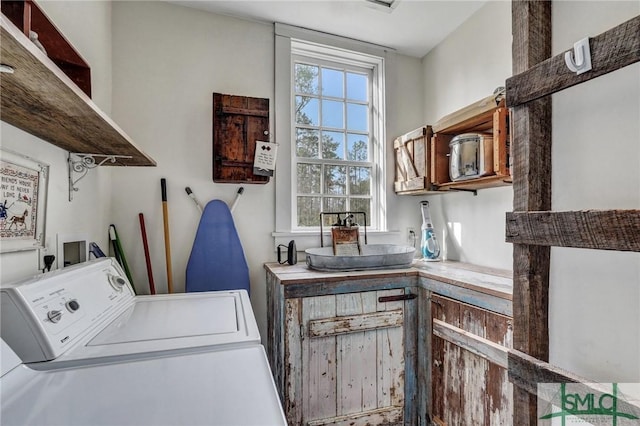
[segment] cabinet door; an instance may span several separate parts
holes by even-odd
[[[286,301],[285,373],[286,377],[285,399],[284,403],[288,421],[292,425],[353,425],[402,424],[404,415],[404,373],[405,369],[404,330],[405,312],[404,301],[380,302],[379,297],[404,294],[404,289],[399,289],[290,299]]]
[[[269,177],[254,174],[254,158],[256,147],[256,141],[267,141],[269,137],[269,99],[229,95],[213,93],[213,181],[221,183],[265,183],[269,181]]]
[[[512,425],[512,384],[508,381],[507,366],[507,348],[511,348],[512,320],[508,317],[447,298],[433,295],[431,305],[433,335],[432,340],[432,418],[436,424],[457,425]]]

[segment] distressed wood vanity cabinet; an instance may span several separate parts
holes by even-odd
[[[368,273],[354,272],[345,280],[345,274],[328,274],[309,271],[303,266],[266,265],[267,273],[269,316],[267,347],[271,364],[289,424],[294,425],[318,425],[414,424],[408,418],[415,418],[414,403],[417,386],[415,382],[417,297],[415,293],[415,279],[411,270]]]
[[[267,263],[268,332],[266,344],[270,362],[289,425],[426,425],[434,421],[449,424],[466,424],[511,425],[511,390],[506,373],[507,350],[510,345],[511,281],[507,273],[455,263],[439,262],[427,267],[395,270],[323,273],[310,270],[304,265],[289,266]],[[460,416],[463,409],[470,409],[468,418]]]

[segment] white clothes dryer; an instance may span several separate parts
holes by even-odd
[[[232,348],[224,350],[142,359],[125,362],[42,371],[34,370],[25,365],[2,340],[0,363],[2,370],[0,381],[0,409],[3,426],[23,425],[116,426],[206,425],[219,426],[286,426],[286,422],[267,363],[264,348],[260,345]]]

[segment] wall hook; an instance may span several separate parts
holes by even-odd
[[[570,70],[578,75],[591,70],[592,69],[591,56],[589,43],[589,39],[588,37],[574,43],[574,47],[573,52],[568,50],[565,54],[565,63]]]

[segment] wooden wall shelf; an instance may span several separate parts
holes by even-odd
[[[6,16],[2,15],[0,19],[1,34],[0,43],[0,63],[13,68],[13,73],[2,73],[0,80],[2,120],[27,132],[70,152],[126,156],[132,158],[120,158],[114,163],[109,162],[104,165],[137,166],[155,166],[156,162],[135,145],[127,135],[65,74],[56,65],[49,57],[35,46]]]
[[[503,96],[492,95],[444,117],[432,126],[425,126],[397,138],[394,142],[394,148],[396,152],[396,173],[395,190],[397,194],[408,195],[426,195],[454,191],[468,191],[475,192],[480,189],[511,185],[512,181],[509,169],[509,114]],[[449,143],[454,137],[464,133],[487,133],[493,135],[493,172],[489,175],[466,180],[451,181],[449,175]]]

